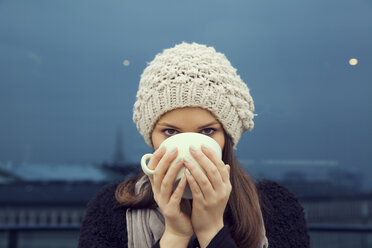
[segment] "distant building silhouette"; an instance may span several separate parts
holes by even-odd
[[[130,163],[125,160],[125,156],[123,153],[123,139],[122,128],[118,127],[116,136],[115,149],[113,156],[113,160],[110,162],[105,161],[98,165],[98,166],[114,173],[121,176],[123,178],[127,176],[138,174],[140,171],[140,166],[137,164]]]
[[[125,160],[123,153],[123,139],[122,128],[120,127],[118,127],[116,137],[116,141],[115,152],[113,156],[113,160],[115,164],[116,163],[120,164],[124,163],[124,158]]]
[[[283,179],[279,180],[282,184],[286,185],[289,189],[299,197],[303,198],[320,197],[346,197],[356,195],[360,195],[363,193],[361,185],[362,185],[362,175],[355,173],[340,168],[336,168],[329,171],[327,177],[323,179],[309,179],[303,172],[299,171],[289,171],[283,175]]]

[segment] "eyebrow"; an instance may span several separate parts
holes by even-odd
[[[179,129],[178,127],[165,122],[163,123],[158,123],[158,125],[166,126],[174,129]],[[209,123],[205,125],[198,127],[198,129],[202,129],[212,125],[219,124],[219,123],[215,121],[210,123]]]

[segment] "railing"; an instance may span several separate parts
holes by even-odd
[[[310,224],[308,225],[308,229],[309,231],[318,232],[339,232],[358,233],[372,233],[372,225],[348,225],[330,224]]]
[[[8,244],[7,248],[18,248],[18,235],[20,232],[41,231],[78,231],[81,226],[77,224],[75,225],[58,225],[54,226],[48,225],[43,226],[39,225],[15,226],[0,226],[0,233],[4,232],[8,233],[7,239],[7,244]],[[372,233],[372,225],[348,225],[326,224],[309,224],[307,229],[311,232],[328,232],[349,233]]]
[[[78,224],[74,225],[44,225],[46,226],[38,225],[14,226],[1,226],[0,224],[0,233],[3,232],[7,232],[8,234],[7,239],[7,244],[8,244],[7,248],[18,248],[18,235],[20,232],[47,231],[77,231],[82,227]]]

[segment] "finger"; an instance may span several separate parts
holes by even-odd
[[[164,177],[161,183],[160,191],[161,193],[161,197],[168,202],[171,196],[174,186],[175,181],[179,172],[183,166],[183,161],[182,159],[176,163],[169,168]]]
[[[177,157],[177,153],[178,153],[177,149],[175,149],[171,151],[167,151],[164,155],[160,160],[155,169],[155,171],[153,177],[154,185],[157,191],[159,192],[161,186],[161,182],[162,182],[166,172],[168,169],[172,161]]]
[[[148,167],[153,170],[154,170],[161,159],[166,151],[166,148],[164,147],[160,147],[162,148],[158,148],[153,154],[153,155],[150,160],[148,164]]]
[[[153,155],[150,160],[148,164],[148,167],[153,170],[154,170],[159,162],[163,156],[166,150],[165,146],[160,148],[158,148],[153,154]],[[152,186],[154,185],[153,176],[150,176],[148,177]]]
[[[229,164],[226,164],[226,166],[228,173],[228,182],[227,180],[226,185],[228,185],[227,187],[229,191],[229,195],[230,194],[232,189],[232,185],[230,181],[230,172],[231,168]]]
[[[208,178],[203,172],[200,168],[193,163],[187,160],[187,162],[185,159],[185,166],[193,177],[198,185],[202,193],[205,197],[214,195],[214,190],[211,183]]]
[[[185,171],[185,173],[184,173],[188,183],[191,191],[192,193],[193,200],[204,201],[204,195],[194,177],[189,173]]]
[[[229,164],[226,164],[226,166],[228,173],[228,182],[230,182],[230,176],[231,168]]]
[[[213,188],[216,190],[222,186],[222,178],[220,173],[216,166],[202,151],[198,149],[193,149],[191,146],[190,151],[190,152],[195,159],[204,170]]]
[[[185,187],[187,183],[186,179],[184,176],[179,182],[170,199],[169,202],[170,203],[176,206],[179,206],[182,199],[182,197]]]
[[[217,153],[205,146],[202,146],[202,151],[212,162],[216,167],[220,174],[223,181],[226,182],[229,180],[229,173],[225,164],[222,160],[217,154]]]

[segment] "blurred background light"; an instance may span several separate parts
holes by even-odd
[[[349,60],[349,64],[352,66],[354,66],[358,64],[358,59],[354,58],[352,58]]]
[[[130,61],[128,60],[124,60],[123,63],[124,66],[129,66],[130,65]]]

